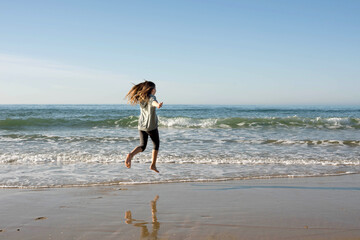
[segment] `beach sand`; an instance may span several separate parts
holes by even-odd
[[[179,183],[136,185],[125,185],[73,188],[37,189],[0,189],[0,210],[1,214],[0,229],[0,239],[88,239],[92,240],[119,239],[245,239],[360,239],[360,175],[346,175],[333,177],[291,178],[267,179],[196,183]]]

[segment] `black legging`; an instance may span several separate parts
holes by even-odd
[[[148,140],[148,137],[149,135],[153,143],[153,150],[159,150],[160,142],[159,137],[159,133],[157,127],[155,130],[149,131],[139,131],[140,137],[140,146],[139,146],[142,150],[143,152],[146,148]]]

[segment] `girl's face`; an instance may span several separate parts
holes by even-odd
[[[154,88],[151,92],[152,95],[155,95],[156,93],[156,88]]]

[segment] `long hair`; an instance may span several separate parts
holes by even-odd
[[[133,86],[129,92],[127,94],[125,98],[127,99],[129,104],[135,105],[141,103],[148,102],[150,97],[149,97],[152,91],[156,87],[154,83],[150,81],[146,81],[146,80],[143,82]]]

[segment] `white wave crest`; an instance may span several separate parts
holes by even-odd
[[[159,117],[160,126],[164,127],[168,127],[191,128],[210,128],[215,126],[217,122],[217,119],[200,119],[181,117],[175,117],[171,118],[163,117]]]

